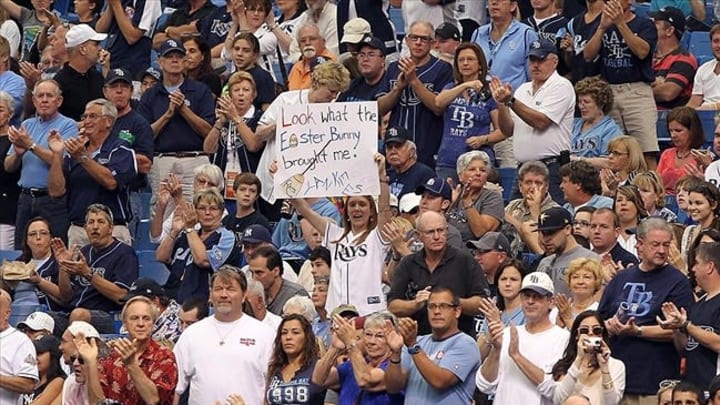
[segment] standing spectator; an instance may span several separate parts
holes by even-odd
[[[6,11],[10,18],[19,22],[23,30],[22,34],[21,55],[20,60],[25,61],[30,61],[33,57],[33,48],[36,47],[38,36],[44,25],[52,23],[50,17],[40,10],[47,10],[51,8],[52,1],[48,0],[42,0],[32,4],[33,8],[32,10],[26,8],[11,0],[1,0],[0,6]]]
[[[24,95],[26,91],[26,84],[22,77],[10,69],[11,61],[11,51],[9,42],[4,36],[0,36],[0,91],[7,93],[13,101],[13,103],[9,111],[10,114],[9,119],[11,125],[19,125],[23,111],[22,103]]]
[[[183,46],[186,50],[186,73],[189,78],[205,84],[211,91],[216,98],[220,97],[222,88],[221,79],[214,70],[211,61],[211,51],[209,45],[201,38],[197,36],[182,37]]]
[[[270,327],[273,331],[277,331],[283,318],[269,311],[267,308],[265,296],[265,290],[261,282],[254,279],[248,279],[248,286],[246,296],[246,308],[245,312]]]
[[[66,47],[68,55],[68,60],[58,72],[54,78],[58,83],[64,95],[64,101],[60,108],[60,113],[74,120],[79,121],[87,103],[103,96],[103,88],[104,80],[103,76],[96,68],[101,51],[100,42],[107,38],[107,34],[100,34],[84,23],[70,28],[66,34]]]
[[[9,17],[8,11],[0,4],[0,35],[8,41],[9,47],[9,56],[17,60],[19,55],[20,50],[21,36],[19,27],[15,20]]]
[[[66,195],[71,226],[68,231],[68,244],[86,245],[89,239],[83,228],[86,211],[89,206],[96,203],[105,204],[112,212],[112,230],[114,237],[130,245],[132,241],[128,227],[128,221],[133,217],[130,212],[128,185],[137,177],[137,172],[134,152],[122,139],[110,137],[110,132],[117,116],[117,110],[112,102],[104,99],[96,99],[88,103],[82,118],[81,136],[66,140],[63,144],[59,134],[50,135],[49,143],[53,156],[48,180],[50,197],[59,198]]]
[[[618,242],[618,239],[621,231],[619,219],[616,213],[610,208],[601,208],[592,213],[590,224],[590,236],[589,240],[592,246],[592,250],[601,257],[604,273],[604,281],[608,282],[620,268],[626,268],[639,263],[637,257],[623,248]],[[609,275],[607,270],[610,270]]]
[[[338,96],[337,101],[371,101],[376,100],[382,95],[384,90],[388,85],[389,76],[386,73],[385,66],[387,53],[387,49],[381,40],[376,37],[367,36],[357,44],[358,50],[355,56],[358,62],[359,77],[353,79],[348,89]]]
[[[438,134],[442,133],[442,110],[435,105],[435,95],[452,81],[452,69],[449,64],[436,58],[430,54],[431,47],[434,37],[434,30],[432,25],[426,21],[414,21],[405,37],[405,43],[410,50],[410,56],[390,64],[386,72],[390,80],[386,94],[378,99],[378,108],[381,115],[391,111],[390,126],[403,126],[409,131],[411,140],[417,145],[418,160],[434,169],[440,141]]]
[[[149,67],[152,42],[150,35],[155,23],[162,13],[160,2],[152,1],[107,0],[107,5],[96,25],[96,31],[109,34],[106,44],[106,49],[111,53],[111,68],[122,67],[129,68],[133,75],[137,75]]]
[[[71,23],[76,24],[86,24],[94,29],[100,16],[100,12],[104,4],[104,0],[80,0],[73,4],[74,8],[74,14],[78,15],[75,19],[71,17]]]
[[[404,390],[406,403],[419,404],[433,404],[442,403],[471,404],[474,387],[472,377],[480,365],[480,356],[474,341],[471,337],[461,332],[458,325],[458,319],[462,313],[460,299],[452,290],[437,285],[431,291],[427,291],[427,310],[431,333],[418,336],[418,322],[408,318],[399,319],[398,331],[386,324],[385,338],[391,351],[390,362],[385,374],[385,387],[388,394],[396,394]]]
[[[506,237],[502,233],[496,232],[486,232],[478,241],[471,240],[466,243],[466,247],[470,248],[475,260],[480,267],[484,274],[488,284],[490,293],[490,298],[496,298],[498,295],[498,286],[495,284],[496,274],[501,265],[509,258],[510,244]]]
[[[28,394],[33,392],[35,384],[38,380],[38,372],[36,356],[36,352],[32,342],[25,334],[12,327],[9,323],[12,299],[7,291],[0,289],[0,343],[2,347],[0,354],[0,405],[16,405],[22,394]]]
[[[693,86],[693,80],[698,64],[695,56],[690,53],[681,45],[680,41],[685,30],[685,19],[682,12],[674,7],[668,7],[649,14],[654,21],[657,32],[657,43],[653,59],[653,69],[655,73],[655,80],[652,84],[653,92],[658,109],[669,109],[687,104],[690,99]]]
[[[20,169],[20,179],[18,184],[21,188],[16,217],[15,234],[15,248],[20,250],[24,237],[22,233],[30,219],[36,216],[42,216],[50,222],[52,235],[65,238],[69,225],[66,198],[53,198],[48,193],[48,174],[54,153],[49,149],[48,142],[51,133],[57,133],[65,140],[77,135],[77,125],[73,120],[60,114],[58,110],[63,101],[61,90],[55,80],[41,80],[35,84],[32,98],[38,116],[25,120],[22,127],[9,130],[9,138],[13,145],[4,161],[4,167],[7,172],[14,172]]]
[[[522,21],[529,25],[538,34],[538,38],[550,41],[558,46],[567,32],[568,19],[557,8],[555,0],[536,0],[531,2],[533,10],[533,14]],[[566,76],[569,70],[565,64],[565,60],[561,58],[558,65],[558,70],[561,76]]]
[[[458,15],[457,4],[451,3],[434,1],[428,2],[421,1],[421,2],[409,0],[392,0],[391,2],[398,2],[395,6],[401,8],[402,17],[405,24],[402,32],[409,33],[415,21],[426,21],[433,27],[438,27],[444,23],[449,23],[458,28]]]
[[[161,72],[153,67],[149,67],[143,71],[139,72],[137,76],[137,81],[140,82],[140,97],[149,89],[162,80],[162,72]]]
[[[415,194],[420,196],[419,208],[412,222],[414,224],[418,215],[428,211],[440,214],[444,217],[452,202],[452,189],[446,180],[436,177],[429,179],[422,185],[416,189]],[[447,240],[449,245],[459,249],[463,247],[462,237],[459,230],[452,224],[448,224],[448,230]]]
[[[173,350],[177,361],[179,377],[175,392],[178,397],[189,389],[189,404],[212,404],[218,401],[225,401],[226,396],[240,391],[244,400],[249,404],[262,404],[268,378],[267,373],[269,360],[273,349],[272,344],[275,334],[270,327],[251,317],[243,314],[243,303],[247,287],[246,279],[242,273],[230,266],[218,270],[210,279],[210,299],[215,310],[213,316],[204,319],[190,326],[184,331]]]
[[[614,102],[612,91],[608,83],[598,77],[590,77],[581,80],[575,84],[575,89],[580,117],[575,118],[571,135],[572,155],[586,159],[596,167],[602,168],[607,166],[607,162],[603,157],[609,152],[609,143],[615,138],[622,135],[622,131],[615,121],[607,115],[610,111]]]
[[[152,330],[152,338],[157,341],[176,342],[181,332],[179,314],[181,307],[175,300],[168,297],[164,290],[155,280],[148,278],[138,278],[130,287],[127,294],[120,301],[126,304],[133,298],[139,296],[145,297],[149,299],[157,313]],[[127,328],[123,327],[120,332],[127,332]]]
[[[327,49],[325,43],[326,41],[320,34],[319,28],[313,24],[307,23],[298,27],[296,39],[302,52],[301,58],[292,67],[289,73],[287,86],[289,90],[309,89],[311,86],[311,76],[313,68],[319,64],[329,60],[335,60],[336,56]]]
[[[328,0],[306,0],[307,9],[301,16],[296,24],[296,27],[301,27],[307,23],[312,23],[318,26],[321,36],[325,39],[327,49],[335,55],[339,55],[339,40],[337,20],[337,6],[332,2]],[[290,45],[289,52],[289,61],[292,62],[299,60],[302,51],[299,43],[294,38]]]
[[[570,330],[574,321],[578,315],[587,310],[597,310],[598,304],[597,296],[600,291],[603,281],[603,273],[599,259],[581,257],[572,260],[569,264],[565,272],[564,279],[565,285],[570,292],[570,295],[559,293],[555,296],[558,313],[556,324]]]
[[[566,6],[572,3],[585,3],[586,8],[579,14],[565,14],[565,18],[571,18],[567,25],[568,31],[564,38],[560,38],[560,49],[565,51],[564,56],[566,64],[570,67],[571,79],[574,84],[585,78],[600,75],[600,60],[599,55],[586,62],[584,55],[584,49],[595,32],[598,28],[605,3],[601,0],[568,0],[565,4]]]
[[[309,295],[302,286],[294,282],[289,281],[283,278],[284,269],[282,260],[278,252],[274,247],[267,245],[263,245],[255,249],[249,259],[248,263],[249,271],[252,275],[253,279],[261,283],[264,289],[267,309],[275,315],[282,316],[285,303],[294,296],[299,295],[307,297]]]
[[[601,61],[601,76],[610,83],[615,99],[610,115],[624,130],[623,132],[636,138],[641,144],[648,168],[653,169],[657,166],[656,154],[659,149],[656,133],[657,110],[651,86],[654,80],[654,74],[652,66],[652,52],[657,42],[657,31],[649,19],[636,15],[631,8],[632,0],[610,0],[605,3],[598,29],[586,45],[583,52],[586,61],[594,60],[599,54]]]
[[[504,135],[513,137],[513,146],[515,157],[519,163],[534,160],[538,160],[546,164],[549,170],[549,191],[552,198],[559,203],[564,203],[560,185],[559,167],[569,161],[569,154],[575,98],[571,83],[557,73],[558,58],[557,49],[553,43],[545,40],[531,42],[528,57],[532,80],[522,84],[517,90],[509,83],[502,82],[497,78],[493,78],[490,86],[495,100],[498,104],[499,118],[499,126]]]
[[[191,298],[182,303],[178,316],[180,323],[180,334],[189,326],[206,318],[209,314],[208,302],[195,298]]]
[[[159,193],[161,180],[170,172],[180,177],[183,188],[183,194],[187,200],[192,197],[193,169],[209,161],[203,154],[203,138],[207,136],[215,120],[214,109],[214,99],[209,89],[203,84],[184,77],[184,61],[186,53],[181,44],[174,40],[167,40],[159,50],[159,61],[162,72],[162,83],[154,86],[143,94],[138,111],[151,125],[155,138],[155,157],[150,175],[150,185],[155,196]]]
[[[410,135],[406,129],[401,126],[391,126],[386,132],[384,140],[386,159],[390,167],[388,169],[388,180],[390,193],[399,199],[406,194],[413,193],[418,187],[422,185],[435,174],[432,169],[425,164],[417,161],[417,145],[409,139]]]
[[[676,307],[690,308],[693,301],[690,283],[680,271],[667,263],[669,250],[673,237],[673,231],[671,225],[661,218],[649,218],[642,222],[637,230],[637,245],[641,264],[620,271],[607,285],[599,305],[599,311],[611,336],[610,347],[616,358],[626,365],[627,382],[624,400],[636,403],[651,403],[646,401],[654,401],[658,385],[661,380],[679,377],[680,359],[672,343],[672,331],[663,329],[655,320],[661,314],[661,305],[666,302],[673,302]]]
[[[14,102],[12,97],[4,91],[0,91],[0,159],[3,163],[3,167],[0,167],[0,213],[0,250],[10,250],[14,249],[15,245],[14,239],[17,207],[20,190],[18,183],[20,176],[20,172],[11,173],[6,170],[4,166],[4,162],[12,145],[8,134],[9,130],[10,120],[13,113]]]
[[[121,315],[124,328],[128,331],[128,338],[122,337],[109,344],[114,350],[104,359],[98,360],[97,346],[89,344],[85,339],[79,340],[78,353],[88,365],[88,377],[87,381],[89,402],[96,403],[106,399],[120,401],[126,405],[153,403],[164,405],[172,405],[173,393],[178,380],[178,369],[173,352],[168,348],[157,343],[152,337],[152,331],[158,314],[153,302],[145,296],[136,296],[127,301],[123,308]]]
[[[479,26],[486,24],[488,16],[487,15],[487,0],[459,0],[457,3],[457,13],[458,21],[462,29],[462,42],[470,42],[473,34]]]
[[[341,40],[339,47],[339,56],[348,51],[352,52],[350,43],[360,43],[364,38],[348,38],[348,34],[345,24],[355,19],[350,16],[355,16],[368,22],[368,28],[372,27],[371,36],[378,38],[383,45],[387,50],[386,55],[390,56],[391,61],[398,60],[398,46],[395,36],[395,29],[387,14],[386,3],[373,0],[338,0],[337,17],[338,37],[347,41]]]
[[[711,47],[714,58],[706,62],[699,67],[695,75],[691,98],[688,102],[688,106],[701,110],[716,110],[720,109],[720,79],[715,72],[717,58],[720,57],[720,48],[716,47]],[[709,33],[711,43],[717,43],[720,39],[720,24],[714,24]]]
[[[214,11],[215,7],[210,0],[190,0],[182,3],[184,4],[172,13],[162,26],[157,27],[152,38],[153,48],[157,50],[166,40],[171,39],[178,41],[182,41],[182,37],[194,34],[199,32],[199,22]]]
[[[570,212],[571,216],[575,215],[577,209],[581,207],[608,208],[613,206],[613,199],[601,195],[602,191],[600,176],[598,169],[593,166],[589,163],[581,160],[568,163],[564,165],[560,168],[561,182],[561,188],[566,202],[562,207]]]
[[[243,31],[232,37],[228,36],[225,46],[232,59],[232,68],[236,71],[245,71],[251,74],[254,80],[256,91],[256,96],[253,103],[257,109],[265,111],[275,97],[275,87],[273,79],[270,73],[258,65],[257,61],[260,50],[260,44],[257,38],[251,32]]]
[[[687,190],[688,194],[688,213],[695,224],[686,227],[681,238],[680,251],[684,253],[692,254],[689,249],[700,235],[703,230],[710,229],[720,230],[720,190],[714,185],[708,182],[701,181],[697,183],[689,186]]]

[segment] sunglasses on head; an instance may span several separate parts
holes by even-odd
[[[578,328],[578,333],[588,335],[592,333],[592,335],[597,336],[602,336],[603,332],[603,327],[599,325],[595,325],[597,326],[590,327],[586,326],[582,326]]]

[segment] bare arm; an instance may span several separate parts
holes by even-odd
[[[586,62],[590,62],[594,60],[599,54],[601,49],[602,43],[602,37],[606,29],[607,28],[601,24],[587,43],[583,51],[583,56]]]
[[[259,125],[256,130],[255,135],[259,142],[265,142],[269,140],[276,135],[276,123],[266,125]]]
[[[108,7],[112,7],[112,12],[115,19],[122,34],[128,43],[131,46],[138,42],[145,35],[144,31],[133,25],[129,17],[126,15],[121,2],[113,0],[114,1],[109,1]]]
[[[6,172],[11,173],[17,171],[20,167],[21,159],[22,155],[17,153],[5,156],[4,167]]]
[[[33,400],[30,405],[49,405],[53,403],[56,398],[60,397],[62,390],[63,382],[63,378],[55,378],[54,380],[50,381],[40,395]]]
[[[316,212],[312,210],[310,206],[305,199],[294,199],[293,203],[299,215],[308,220],[313,227],[324,237],[327,225],[329,220],[323,217]]]
[[[693,94],[689,100],[687,104],[687,106],[692,108],[697,109],[702,105],[703,99],[703,95],[699,94]]]
[[[195,133],[199,136],[204,138],[212,128],[212,125],[199,116],[193,111],[184,103],[180,108],[179,112],[182,117],[186,120]]]
[[[170,108],[155,121],[151,125],[152,131],[156,139],[160,133],[169,122],[172,118],[174,114],[174,110],[172,112]]]
[[[385,382],[386,390],[389,394],[393,394],[401,392],[404,389],[407,382],[408,374],[400,365],[400,353],[393,352],[389,358],[389,363],[385,373]]]
[[[107,6],[103,13],[101,13],[95,28],[97,32],[106,33],[109,31],[111,23],[113,18],[113,14],[112,7]]]
[[[704,21],[706,17],[706,12],[705,5],[704,1],[700,0],[689,0],[692,12],[691,13],[696,19],[700,21]]]
[[[388,305],[388,310],[394,314],[399,317],[411,316],[421,309],[424,303],[416,300],[393,299]]]
[[[126,368],[131,379],[140,396],[146,404],[159,404],[160,399],[158,390],[154,383],[143,371],[136,362],[135,363],[127,364]]]
[[[336,363],[337,358],[340,354],[340,350],[334,346],[330,346],[326,352],[316,364],[314,371],[313,369],[312,380],[314,384],[333,389],[339,389],[339,378],[337,370],[333,365]]]
[[[656,100],[666,102],[671,101],[678,97],[683,89],[677,84],[673,82],[662,82],[664,83],[659,83],[653,86],[653,95]]]
[[[109,190],[115,190],[118,185],[117,181],[112,174],[111,170],[85,155],[85,158],[80,158],[79,162],[82,167],[84,167],[88,174],[103,187]]]
[[[240,117],[233,120],[234,121],[239,134],[245,144],[246,149],[251,152],[258,152],[263,147],[264,141],[261,141],[251,129],[247,125],[243,119]]]
[[[169,264],[172,258],[172,252],[177,238],[180,232],[174,228],[170,233],[167,238],[163,239],[160,244],[156,250],[156,259],[161,262]]]
[[[427,383],[435,389],[438,390],[445,390],[457,384],[459,380],[457,376],[447,369],[441,367],[429,358],[424,351],[421,351],[412,357],[414,364]]]
[[[32,378],[17,376],[9,376],[0,374],[0,387],[16,393],[28,394],[33,392],[35,382]]]
[[[474,316],[480,314],[479,308],[481,303],[481,296],[473,296],[468,298],[459,298],[460,306],[463,314]]]
[[[443,109],[449,105],[452,101],[463,93],[467,89],[471,87],[470,84],[472,82],[463,82],[450,89],[443,90],[435,96],[435,106],[438,108]]]
[[[546,130],[553,122],[545,114],[533,109],[519,100],[515,100],[511,108],[517,116],[530,126],[540,131]]]
[[[56,198],[65,195],[66,191],[66,182],[62,168],[63,160],[62,152],[57,152],[53,154],[53,158],[50,167],[48,179],[48,192],[50,196]]]
[[[187,233],[187,237],[190,250],[193,258],[193,262],[198,266],[206,268],[210,266],[205,245],[199,235],[195,230],[191,232]]]
[[[0,0],[0,5],[12,18],[16,20],[20,20],[22,7],[17,4],[11,0]]]
[[[349,356],[352,366],[353,374],[358,385],[361,389],[372,392],[376,392],[385,391],[385,371],[379,368],[369,366],[363,356],[361,350],[357,347],[350,350]]]
[[[651,50],[650,44],[643,39],[639,36],[632,32],[623,18],[616,26],[632,53],[640,59],[645,59],[649,54]]]
[[[715,352],[720,354],[720,336],[716,333],[711,332],[699,327],[691,322],[689,322],[687,326],[688,335],[693,337],[697,342]],[[645,333],[645,328],[643,328],[643,336]]]
[[[118,286],[112,282],[108,280],[103,277],[98,273],[92,273],[89,279],[91,285],[99,292],[104,296],[109,299],[117,303],[120,303],[120,300],[127,294],[127,290]]]
[[[487,232],[494,231],[499,227],[500,223],[495,217],[486,214],[482,214],[472,205],[464,209],[468,220],[469,227],[475,236],[480,237]]]

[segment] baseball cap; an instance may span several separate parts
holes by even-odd
[[[501,252],[509,253],[510,249],[510,244],[507,238],[502,233],[496,232],[486,232],[478,241],[468,241],[466,244],[467,248],[476,249],[482,252],[496,251]]]
[[[144,296],[150,298],[165,296],[165,291],[157,282],[149,278],[140,278],[133,282],[125,296],[120,299],[120,302],[125,302],[136,296]]]
[[[379,50],[383,55],[387,55],[387,50],[383,41],[376,37],[370,36],[366,36],[359,44],[360,47],[370,47]]]
[[[421,195],[426,192],[428,192],[434,195],[440,196],[444,199],[451,200],[452,198],[452,191],[450,186],[447,182],[442,179],[438,177],[434,177],[427,180],[425,184],[418,187],[415,192],[416,194]]]
[[[371,34],[371,28],[369,22],[366,20],[360,17],[351,19],[344,24],[343,29],[343,35],[340,43],[346,43],[357,44],[361,42],[366,35]]]
[[[421,199],[421,195],[413,193],[405,193],[400,199],[399,207],[399,211],[406,214],[411,212],[413,210],[419,208],[420,203]]]
[[[162,43],[158,51],[158,55],[164,57],[169,53],[174,51],[179,52],[185,56],[186,52],[182,44],[177,41],[173,39],[168,39]]]
[[[116,69],[111,69],[108,73],[105,83],[107,85],[114,83],[118,81],[123,81],[131,85],[132,83],[131,73],[127,70],[123,68],[114,68]]]
[[[533,41],[530,45],[530,49],[528,53],[528,57],[536,57],[541,59],[545,59],[549,54],[557,54],[558,52],[556,47],[554,43],[550,41],[543,39]]]
[[[28,315],[26,319],[18,324],[18,328],[25,327],[34,331],[38,331],[45,330],[52,334],[55,328],[55,322],[53,318],[46,313],[37,311],[39,312],[34,312]]]
[[[572,217],[569,211],[561,207],[553,207],[542,212],[539,218],[538,223],[537,231],[553,231],[561,229],[568,225],[572,225]]]
[[[97,330],[92,325],[87,322],[83,321],[74,321],[68,326],[67,330],[71,335],[75,337],[82,332],[85,338],[99,338],[100,336]]]
[[[665,7],[653,12],[651,12],[647,15],[656,21],[667,21],[675,28],[676,34],[679,38],[685,30],[686,26],[686,20],[684,15],[682,11],[675,7]]]
[[[261,243],[272,243],[272,238],[268,230],[264,226],[257,224],[253,224],[255,225],[251,225],[245,229],[242,235],[241,242],[244,243],[258,244]]]
[[[52,335],[46,335],[32,341],[35,348],[37,354],[48,352],[59,353],[60,340],[56,337]]]
[[[524,290],[530,290],[543,295],[554,295],[554,286],[553,282],[549,276],[545,273],[541,272],[534,272],[529,274],[524,277],[521,286],[521,292]]]
[[[461,40],[461,35],[459,29],[454,25],[450,23],[441,23],[435,30],[435,36],[439,38],[446,39],[453,39],[459,41]]]
[[[91,40],[96,41],[101,41],[106,40],[107,34],[98,33],[87,24],[79,24],[71,27],[66,33],[65,38],[67,48],[73,48]]]
[[[404,128],[400,126],[391,126],[386,130],[384,144],[386,145],[390,143],[398,143],[403,144],[409,140],[409,135],[408,131]]]
[[[350,304],[342,304],[334,309],[331,313],[331,320],[335,315],[339,315],[343,317],[354,317],[359,316],[359,312],[355,306]]]
[[[152,76],[155,80],[161,80],[162,76],[162,74],[160,71],[153,67],[148,67],[147,69],[141,72],[140,73],[137,78],[138,81],[142,81],[144,77],[148,75]]]

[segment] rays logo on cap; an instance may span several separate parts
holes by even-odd
[[[122,77],[124,77],[124,71],[123,73],[122,69],[114,69],[113,72],[116,75]]]
[[[538,41],[533,41],[531,44],[531,48],[537,49],[540,48],[540,42]]]
[[[247,237],[252,236],[252,228],[247,228],[244,232],[244,236]]]
[[[394,128],[390,128],[388,131],[388,133],[389,137],[393,137],[398,136],[398,133],[396,129]]]
[[[174,40],[168,40],[168,44],[173,47],[178,47],[177,41],[176,43]]]
[[[432,186],[435,184],[435,180],[434,178],[430,178],[429,180],[428,178],[427,185]]]

